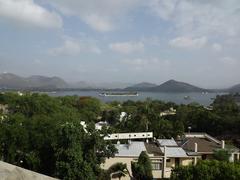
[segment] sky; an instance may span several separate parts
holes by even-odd
[[[206,88],[219,88],[231,86],[240,82],[240,0],[86,0],[0,0],[0,73],[10,72],[22,76],[39,75],[58,76],[70,82],[84,81],[91,82],[117,82],[136,83],[145,81],[159,84],[170,79],[187,82]]]

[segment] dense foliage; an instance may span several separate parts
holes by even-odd
[[[223,138],[235,139],[239,138],[240,134],[240,108],[231,96],[226,95],[224,96],[217,96],[213,103],[211,108],[207,108],[196,103],[185,105],[177,105],[173,103],[165,103],[161,101],[148,99],[144,101],[127,101],[122,103],[118,103],[114,102],[110,105],[118,109],[118,113],[122,112],[126,112],[127,114],[120,123],[118,119],[113,120],[114,117],[119,118],[119,116],[111,116],[111,123],[115,129],[115,131],[124,132],[130,132],[153,131],[156,138],[167,138],[176,137],[187,131],[190,126],[192,132],[204,132],[208,133],[213,136],[224,136]],[[171,108],[176,109],[176,115],[172,115],[160,116],[160,113],[164,111],[169,110]]]
[[[212,110],[196,104],[182,105],[177,105],[173,103],[166,103],[161,101],[148,99],[144,101],[131,101],[104,103],[95,98],[87,97],[70,96],[60,97],[51,97],[41,94],[26,94],[22,96],[12,93],[0,94],[0,156],[4,161],[32,170],[45,174],[63,179],[109,179],[109,172],[101,170],[100,165],[104,161],[105,157],[113,156],[116,150],[110,141],[103,141],[103,136],[111,132],[130,132],[153,131],[155,138],[165,138],[176,137],[187,131],[190,125],[192,132],[205,132],[215,136],[225,136],[231,140],[239,138],[240,132],[240,110],[233,97],[228,95],[222,96],[218,96],[212,105]],[[99,121],[107,121],[111,126],[100,131],[95,130],[94,124]],[[176,115],[171,115],[161,116],[160,113],[171,108],[176,109]],[[216,158],[223,157],[222,152],[217,152]],[[85,120],[87,127],[83,127],[80,122]],[[125,116],[120,118],[121,112],[125,112]]]
[[[4,161],[32,170],[48,175],[64,179],[96,179],[101,172],[100,165],[104,160],[105,157],[113,156],[116,151],[115,147],[108,141],[104,141],[103,137],[108,132],[95,130],[94,124],[101,111],[101,103],[96,99],[92,98],[64,97],[54,98],[46,95],[34,94],[27,94],[23,96],[19,96],[15,94],[8,93],[0,95],[0,104],[4,105],[8,104],[8,114],[0,122],[0,156]],[[85,129],[80,123],[80,121],[85,121],[87,125]]]
[[[171,180],[221,180],[239,180],[240,178],[240,164],[238,163],[231,163],[223,161],[215,161],[217,160],[208,161],[204,160],[206,161],[201,161],[195,166],[179,166],[174,169],[172,174],[171,176]]]

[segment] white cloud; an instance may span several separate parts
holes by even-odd
[[[170,40],[169,43],[170,46],[180,48],[193,49],[197,49],[201,48],[206,45],[207,41],[207,38],[205,37],[196,38],[186,37],[177,37],[177,38]]]
[[[84,42],[78,41],[68,37],[69,38],[65,38],[65,40],[62,46],[56,48],[50,49],[50,54],[55,55],[67,55],[72,56],[77,55],[83,52],[87,52],[99,54],[101,53],[101,51],[97,46],[87,42]]]
[[[111,22],[108,18],[99,17],[98,15],[93,14],[85,17],[86,23],[96,30],[104,32],[105,31],[110,31],[114,28]]]
[[[212,44],[212,47],[214,51],[218,52],[222,51],[222,45],[217,43],[213,43],[215,44]]]
[[[113,43],[109,45],[109,48],[114,51],[125,54],[127,54],[135,52],[140,52],[144,50],[144,44],[141,42],[120,42],[116,43]]]
[[[239,12],[240,4],[240,0],[179,0],[153,0],[149,1],[149,5],[153,12],[163,20],[172,22],[174,26],[174,31],[180,35],[188,35],[190,34],[194,36],[216,36],[220,35],[227,36],[235,36],[240,33],[240,24],[238,23],[240,18],[240,10]]]
[[[60,16],[56,13],[55,12],[51,12],[37,4],[32,0],[0,0],[0,17],[7,20],[19,25],[32,26],[34,26],[46,28],[58,28],[62,27],[62,20]]]
[[[134,58],[132,59],[126,59],[122,60],[122,63],[130,65],[137,67],[152,66],[158,65],[161,64],[159,63],[164,64],[169,61],[165,60],[161,60],[158,58]]]
[[[136,59],[125,59],[122,61],[125,65],[126,64],[137,66],[143,66],[149,63],[150,62],[146,59],[138,58],[134,58]]]
[[[142,0],[86,0],[52,0],[49,2],[49,0],[45,0],[45,2],[51,4],[60,11],[64,14],[68,16],[76,16],[78,17],[92,28],[98,31],[104,32],[113,30],[118,25],[116,25],[124,15],[128,13],[131,9],[139,5],[138,2]]]
[[[123,58],[122,63],[128,65],[130,70],[131,69],[138,71],[149,69],[150,71],[155,70],[161,68],[167,70],[171,66],[171,62],[170,61],[165,59],[161,59],[157,57],[151,57],[147,58],[136,58],[124,59]]]

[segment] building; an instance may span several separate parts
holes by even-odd
[[[103,127],[109,127],[109,126],[108,122],[104,121],[100,121],[96,123],[95,124],[95,129],[98,130],[102,130]]]
[[[198,159],[212,159],[213,153],[217,150],[224,149],[228,150],[231,154],[230,160],[231,162],[239,160],[239,149],[233,146],[225,145],[225,141],[220,141],[213,137],[205,133],[185,133],[181,138],[176,141],[173,138],[169,139],[155,139],[152,132],[142,132],[138,133],[125,133],[111,134],[103,139],[117,141],[116,147],[119,152],[112,158],[107,158],[105,163],[101,165],[103,169],[107,169],[114,164],[120,162],[126,164],[130,175],[123,178],[124,179],[131,179],[132,174],[131,169],[131,162],[136,162],[141,152],[144,151],[147,153],[152,163],[152,173],[154,179],[169,178],[171,174],[173,168],[179,165],[186,166],[197,163]],[[121,142],[125,141],[125,144],[121,143]]]
[[[160,117],[172,115],[176,115],[176,109],[175,109],[171,107],[169,110],[166,110],[160,113]]]
[[[229,161],[232,162],[239,160],[239,149],[231,145],[225,144],[225,141],[220,141],[213,137],[205,133],[185,133],[180,141],[178,141],[179,146],[181,146],[186,152],[189,156],[198,156],[198,158],[203,160],[208,159],[212,159],[212,157],[215,151],[223,149],[227,150],[231,155]]]
[[[114,158],[107,158],[105,162],[102,166],[103,169],[107,169],[114,164],[119,162],[127,164],[127,168],[130,175],[123,178],[127,180],[132,176],[131,167],[131,162],[136,162],[141,152],[144,151],[147,153],[152,163],[152,173],[154,179],[159,179],[163,177],[165,178],[169,178],[171,174],[172,168],[179,165],[188,165],[193,163],[194,157],[192,156],[188,156],[184,150],[180,147],[174,139],[162,139],[154,140],[151,132],[145,132],[141,133],[122,133],[109,135],[105,140],[116,140],[119,142],[115,146],[118,151]],[[128,143],[122,144],[120,142],[121,140],[125,140],[128,139]],[[143,141],[135,141],[140,139]]]

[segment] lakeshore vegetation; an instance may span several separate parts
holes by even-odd
[[[62,97],[52,97],[42,94],[25,94],[21,96],[14,93],[0,94],[0,102],[1,106],[0,115],[0,158],[5,161],[37,172],[62,179],[109,179],[109,171],[104,171],[100,168],[100,164],[104,162],[105,157],[113,157],[116,150],[111,141],[104,141],[102,137],[109,133],[118,132],[128,132],[153,131],[155,138],[165,138],[176,137],[183,134],[191,127],[191,131],[200,132],[205,132],[218,137],[222,137],[239,146],[237,139],[240,139],[240,109],[231,96],[218,96],[212,104],[212,109],[206,108],[198,104],[193,103],[188,105],[179,105],[169,102],[168,103],[157,100],[147,99],[144,101],[132,101],[104,103],[95,98],[89,97],[68,96]],[[232,172],[239,172],[239,165],[234,165],[219,161],[211,161],[209,162],[201,162],[195,167],[182,167],[176,168],[173,175],[172,179],[180,179],[187,176],[195,177],[194,172],[198,175],[206,173],[208,168],[212,171],[212,164],[221,173],[219,169],[223,168],[232,170]],[[95,130],[95,123],[100,121],[106,121],[110,124],[110,128],[104,128],[101,130]],[[171,108],[176,109],[176,115],[160,116],[160,113]],[[127,113],[120,121],[119,119],[121,112]],[[225,177],[214,173],[212,177]],[[80,122],[85,121],[87,126],[83,127]],[[142,166],[139,164],[135,164],[135,169]],[[144,175],[135,173],[136,177]],[[123,169],[125,165],[117,165]]]

